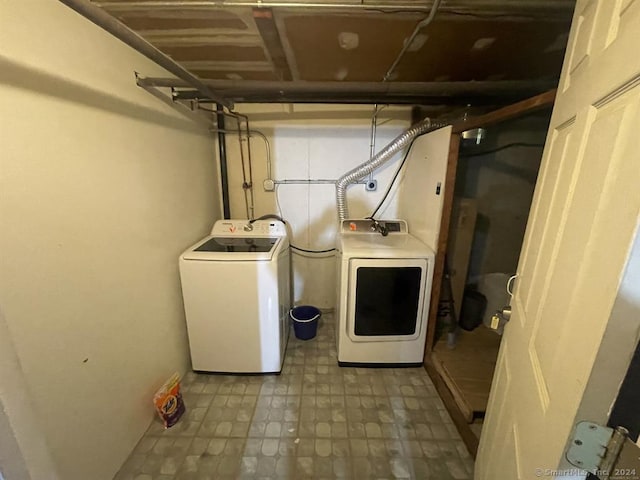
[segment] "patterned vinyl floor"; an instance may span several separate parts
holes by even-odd
[[[298,340],[291,334],[282,375],[258,376],[187,374],[183,380],[183,391],[187,412],[175,427],[165,430],[160,422],[154,420],[117,475],[116,480],[334,479],[432,479],[436,480],[469,479],[473,478],[473,463],[430,379],[422,368],[351,368],[338,366],[332,316],[327,314],[321,319],[318,335],[310,341]]]

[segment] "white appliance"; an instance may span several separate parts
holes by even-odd
[[[434,260],[435,255],[432,249],[408,233],[407,222],[400,220],[380,221],[378,230],[372,220],[344,220],[340,226],[337,242],[337,320],[336,337],[339,365],[398,366],[421,365],[423,360]],[[388,233],[385,237],[379,231],[385,229]]]
[[[196,371],[234,373],[276,373],[281,371],[289,332],[288,316],[291,304],[290,248],[285,226],[281,221],[261,220],[250,223],[246,220],[219,220],[214,224],[211,234],[185,251],[179,258],[179,265],[192,364],[192,369]]]

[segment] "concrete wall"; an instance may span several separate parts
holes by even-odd
[[[134,70],[150,76],[169,75],[59,2],[44,0],[3,0],[0,5],[0,145],[0,303],[18,360],[35,421],[61,478],[66,480],[111,479],[155,414],[151,402],[153,392],[174,371],[184,372],[189,364],[177,261],[179,252],[206,234],[219,212],[214,146],[211,135],[134,85]],[[3,371],[0,383],[10,390],[17,381]],[[4,403],[10,422],[20,422]]]
[[[335,179],[370,158],[370,142],[372,106],[342,105],[238,105],[237,110],[249,116],[251,128],[258,130],[267,136],[270,146],[273,179],[279,180],[294,179]],[[328,249],[334,247],[337,228],[337,217],[334,185],[280,185],[275,192],[264,191],[262,184],[267,175],[266,144],[257,134],[251,138],[251,147],[255,205],[255,216],[279,212],[292,225],[293,245],[310,250]],[[444,175],[449,138],[448,131],[438,136],[444,146],[436,147],[428,142],[417,142],[407,163],[408,170],[389,196],[389,202],[376,216],[387,219],[411,217],[417,220],[421,215],[440,214],[440,207],[429,201],[435,193],[435,185]],[[307,256],[295,252],[293,258],[295,303],[308,303],[324,308],[334,308],[335,260],[332,254]],[[375,192],[366,191],[364,185],[353,185],[348,188],[348,202],[350,218],[362,218],[370,215],[378,204],[398,167],[402,155],[396,155],[391,161],[375,172],[374,177],[379,183]],[[241,158],[237,135],[227,135],[227,141],[231,206],[231,216],[235,218],[247,218],[244,195]],[[406,108],[384,108],[379,115],[375,147],[376,153],[410,125],[410,110]],[[434,161],[432,153],[444,152],[438,158],[438,167],[434,169],[425,165]],[[430,239],[436,232],[427,233],[429,222],[423,222],[419,226]],[[227,120],[227,127],[235,130],[235,123]],[[249,171],[245,145],[245,170]],[[434,187],[425,188],[429,181]]]
[[[548,125],[548,116],[535,116],[507,122],[487,129],[487,138],[479,145],[462,145],[460,152],[456,188],[456,196],[474,198],[478,199],[478,214],[469,269],[469,279],[484,274],[497,272],[514,273],[516,269],[536,180],[542,155],[542,147],[513,147],[484,155],[474,155],[480,152],[492,150],[511,143],[544,144]]]

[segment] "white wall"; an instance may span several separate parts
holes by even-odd
[[[272,166],[272,177],[277,180],[306,179],[335,179],[370,158],[372,106],[352,105],[237,105],[237,110],[249,117],[251,128],[261,132],[269,138]],[[451,129],[447,128],[419,137],[413,146],[402,173],[376,217],[384,219],[402,218],[408,220],[410,231],[433,247],[437,242],[444,189],[436,196],[436,184],[441,181],[443,186]],[[294,185],[279,185],[277,192],[282,216],[292,225],[293,245],[310,250],[322,250],[334,247],[338,222],[334,184]],[[294,295],[296,304],[311,304],[323,308],[335,308],[335,260],[332,254],[308,255],[293,251]],[[371,215],[383,196],[400,163],[403,154],[399,154],[373,174],[379,185],[376,191],[366,191],[365,186],[357,184],[349,187],[347,196],[350,218],[361,218]],[[251,138],[251,150],[255,204],[255,217],[270,213],[277,213],[276,193],[263,190],[263,181],[267,176],[266,144],[257,134]],[[247,218],[244,194],[240,149],[237,135],[227,135],[231,214],[235,218]],[[375,146],[376,154],[410,125],[410,109],[406,107],[386,107],[379,112]],[[235,130],[236,122],[227,120],[227,129]],[[244,144],[245,169],[248,173],[247,149]]]
[[[3,474],[7,480],[59,480],[56,468],[50,454],[49,446],[37,419],[32,401],[17,354],[2,311],[0,311],[0,465],[0,480]]]
[[[372,106],[336,105],[238,105],[236,110],[249,116],[251,128],[261,131],[270,139],[274,179],[291,179],[336,179],[349,170],[369,159]],[[302,248],[316,250],[328,249],[334,247],[337,219],[334,185],[280,185],[277,190],[283,217],[292,225],[293,244]],[[312,304],[322,308],[334,308],[335,260],[331,255],[325,258],[308,258],[295,253],[293,257],[295,302]],[[354,185],[348,188],[348,204],[351,218],[360,218],[370,215],[381,198],[398,165],[399,155],[373,175],[378,181],[378,191],[368,193],[363,185]],[[277,212],[275,192],[264,192],[261,184],[267,175],[265,145],[259,137],[254,136],[251,141],[255,190],[255,216]],[[227,141],[231,206],[231,217],[247,219],[243,194],[241,166],[237,136],[228,134]],[[376,144],[376,153],[410,125],[410,108],[386,108],[379,114]],[[395,210],[388,209],[384,218],[395,218]],[[235,126],[227,120],[228,125]]]
[[[418,137],[413,143],[404,167],[389,196],[389,201],[385,202],[385,206],[381,211],[384,216],[387,212],[387,205],[389,210],[396,210],[397,217],[407,220],[410,233],[432,248],[436,253],[439,235],[443,205],[448,155],[451,137],[452,127],[448,126]]]
[[[183,249],[206,234],[219,212],[214,144],[210,135],[134,85],[134,69],[150,77],[168,74],[57,1],[42,0],[3,0],[0,4],[0,145],[0,303],[15,349],[39,427],[62,479],[111,479],[153,417],[151,400],[154,390],[174,371],[184,372],[188,367],[188,353],[176,257]],[[12,381],[3,374],[0,382]]]

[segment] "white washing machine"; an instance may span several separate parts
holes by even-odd
[[[423,361],[429,305],[435,255],[432,249],[410,234],[406,222],[401,220],[379,221],[380,227],[389,233],[385,236],[375,229],[372,220],[345,220],[341,223],[337,241],[337,320],[336,337],[339,365],[391,366],[407,366],[420,365]]]
[[[277,373],[281,371],[289,332],[289,312],[291,304],[290,248],[285,226],[281,221],[259,220],[251,224],[246,220],[219,220],[214,224],[211,234],[185,251],[179,258],[179,265],[192,364],[192,369],[196,371],[228,373]]]

